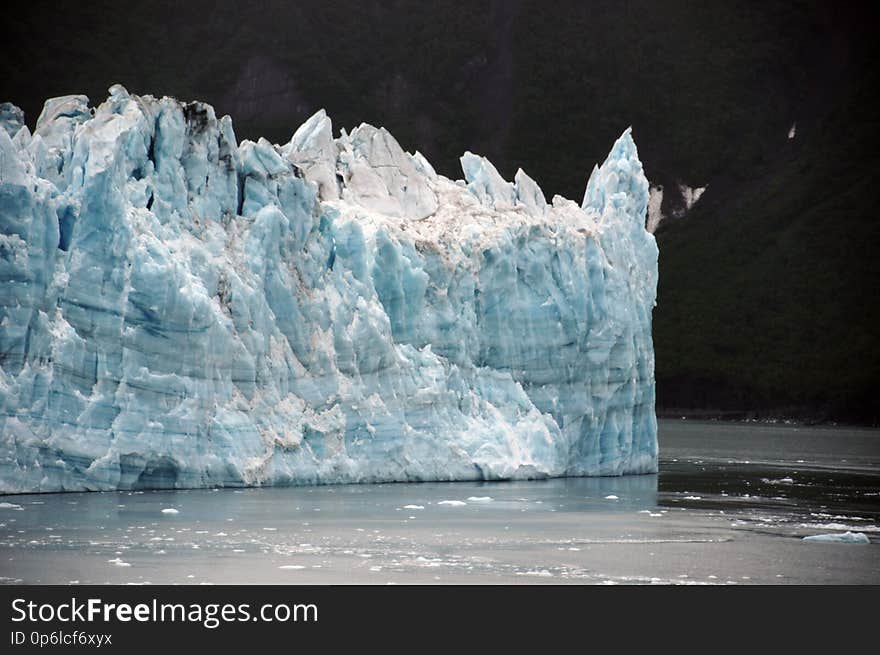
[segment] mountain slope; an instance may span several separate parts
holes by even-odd
[[[660,229],[661,265],[659,304],[655,317],[659,401],[662,407],[795,415],[875,422],[878,417],[873,388],[880,375],[878,290],[880,286],[875,194],[880,175],[876,153],[880,131],[874,101],[878,75],[867,66],[877,55],[864,21],[862,31],[854,24],[847,25],[845,42],[825,44],[827,70],[820,70],[806,116],[798,122],[797,136],[760,166],[722,184],[697,205],[687,219]]]
[[[878,243],[871,192],[877,183],[876,48],[871,32],[878,21],[877,6],[817,1],[748,3],[652,2],[648,0],[540,3],[536,0],[463,3],[446,0],[418,8],[407,2],[356,3],[340,0],[230,4],[204,1],[123,3],[97,0],[78,6],[36,2],[8,15],[4,57],[0,58],[0,98],[23,106],[32,126],[45,97],[77,92],[101,99],[110,83],[121,82],[131,91],[204,99],[234,118],[238,139],[264,136],[281,143],[314,111],[324,106],[339,125],[351,129],[362,120],[387,126],[406,149],[422,151],[443,175],[460,176],[458,158],[466,150],[489,156],[508,180],[522,166],[549,195],[580,195],[592,164],[603,159],[607,144],[631,124],[649,180],[664,187],[664,214],[681,205],[677,184],[709,187],[685,220],[668,222],[657,235],[661,253],[659,304],[654,313],[660,410],[779,414],[876,422],[872,395],[878,375],[876,293],[880,280],[874,259]]]

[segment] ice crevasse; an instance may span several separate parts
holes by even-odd
[[[514,479],[655,472],[657,453],[651,313],[656,296],[658,250],[644,226],[649,187],[629,129],[617,140],[605,162],[592,170],[581,205],[557,196],[548,204],[539,186],[520,169],[510,183],[485,158],[466,152],[461,160],[465,181],[439,176],[421,154],[407,154],[386,130],[365,124],[334,138],[330,117],[320,110],[284,145],[236,140],[230,117],[217,118],[211,105],[131,94],[117,84],[97,109],[82,95],[48,100],[32,135],[16,106],[0,105],[0,492],[22,492],[399,481]]]

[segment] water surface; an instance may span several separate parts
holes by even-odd
[[[880,431],[664,420],[660,422],[661,468],[660,475],[566,479],[526,482],[351,485],[266,489],[133,492],[6,496],[0,509],[0,576],[4,582],[151,584],[546,583],[747,584],[752,583],[880,583]],[[872,542],[866,545],[804,542],[805,535],[863,532]]]

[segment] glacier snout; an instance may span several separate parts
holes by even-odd
[[[654,238],[644,229],[649,187],[628,130],[590,178],[582,205],[557,196],[549,204],[537,184],[522,171],[508,183],[487,159],[468,153],[462,158],[466,182],[438,175],[421,154],[409,155],[387,131],[364,124],[334,139],[331,120],[322,110],[305,123],[286,145],[236,140],[231,121],[206,104],[131,95],[119,85],[93,110],[83,95],[49,100],[32,135],[11,104],[0,109],[0,434],[0,492],[10,492],[397,481],[497,479],[654,472],[657,464],[651,312],[655,302],[658,253]]]

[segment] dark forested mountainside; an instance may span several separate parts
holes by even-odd
[[[665,187],[665,214],[682,203],[676,184],[709,187],[685,219],[666,221],[657,234],[661,252],[659,301],[654,320],[659,410],[737,415],[790,415],[819,419],[878,421],[874,387],[880,376],[876,202],[878,159],[876,5],[821,2],[541,2],[534,0],[483,2],[355,2],[336,0],[285,2],[124,2],[96,0],[88,3],[33,2],[8,15],[0,67],[0,98],[22,106],[32,127],[46,97],[81,92],[100,103],[110,83],[121,82],[132,92],[205,100],[234,118],[237,137],[287,141],[298,124],[324,106],[339,129],[367,122],[386,126],[407,150],[421,150],[444,175],[461,177],[457,159],[465,149],[487,155],[509,179],[520,165],[541,184],[549,198],[556,192],[579,200],[593,164],[602,160],[614,139],[631,124],[650,180]]]

